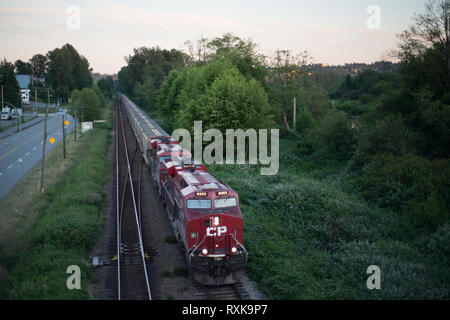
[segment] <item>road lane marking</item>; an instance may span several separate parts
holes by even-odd
[[[13,164],[9,165],[11,166],[8,166],[7,170],[11,169],[13,166]]]
[[[43,133],[39,133],[37,134],[26,141],[22,144],[16,147],[5,154],[1,156],[0,155],[0,160],[7,156],[18,149],[23,146],[29,142],[33,140],[41,134]],[[60,124],[55,124],[55,125],[47,129],[47,132],[55,127]],[[43,144],[43,142],[40,143]]]
[[[28,152],[24,155],[27,156],[31,153]]]
[[[34,147],[32,150],[34,150],[32,151],[36,150],[37,147]]]

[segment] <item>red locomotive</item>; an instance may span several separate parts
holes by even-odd
[[[242,276],[243,268],[247,258],[247,253],[243,245],[243,219],[239,206],[238,194],[227,185],[219,182],[207,172],[205,167],[192,159],[192,155],[177,144],[151,143],[156,149],[151,155],[151,172],[160,192],[162,200],[168,214],[168,220],[177,239],[182,245],[187,257],[188,262],[196,280],[207,285],[213,285],[235,283]]]

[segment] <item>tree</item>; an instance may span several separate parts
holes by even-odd
[[[311,63],[312,59],[307,51],[300,52],[299,54],[294,54],[289,50],[276,50],[274,55],[268,60],[269,66],[269,71],[267,75],[267,84],[265,87],[269,95],[269,100],[274,115],[277,122],[282,123],[285,114],[287,119],[291,124],[293,115],[292,110],[294,97],[297,97],[297,106],[301,108],[306,101],[303,101],[307,94],[305,84],[312,80],[309,74],[309,69],[308,65]],[[311,105],[308,106],[311,112]]]
[[[134,48],[133,54],[125,58],[128,65],[119,71],[119,82],[120,86],[128,96],[135,99],[143,108],[152,108],[156,107],[159,90],[166,77],[171,70],[185,66],[187,59],[187,55],[179,50],[167,50],[156,47],[149,48],[145,47]]]
[[[0,62],[0,83],[3,87],[3,93],[4,101],[12,104],[18,107],[21,105],[20,89],[14,74],[14,70],[15,66],[11,63],[7,62],[5,58],[4,60]]]
[[[249,128],[270,128],[273,124],[270,113],[267,95],[259,82],[252,78],[248,80],[229,60],[217,59],[202,66],[193,65],[181,71],[171,71],[161,89],[158,106],[158,112],[170,123],[174,123],[176,127],[192,130],[194,121],[202,120],[204,129],[215,128],[220,130],[240,128],[245,130]]]
[[[230,61],[247,80],[256,79],[263,86],[265,86],[265,77],[267,74],[267,70],[264,62],[265,58],[264,56],[256,51],[256,44],[251,40],[244,40],[230,33],[226,33],[221,37],[214,38],[208,43],[208,47],[211,51],[209,56],[209,60],[220,59]]]
[[[401,60],[412,72],[416,71],[415,82],[425,83],[431,79],[425,75],[432,73],[436,81],[429,87],[436,86],[443,92],[450,90],[450,0],[430,0],[425,6],[426,10],[424,14],[419,14],[414,16],[415,24],[405,31],[400,36],[400,41],[397,48],[394,52]],[[424,74],[422,72],[417,73],[417,68],[423,65],[419,63],[425,60],[423,67]],[[427,78],[424,82],[420,81],[419,77],[423,77],[423,74]]]
[[[111,75],[108,75],[106,78],[106,79],[111,90],[111,94],[112,93],[116,91],[116,85],[115,81]]]
[[[72,103],[74,105],[84,105],[88,106],[84,110],[84,121],[92,121],[100,118],[101,114],[101,102],[99,97],[97,93],[93,89],[89,88],[85,88],[82,90],[74,90],[71,95]],[[77,114],[81,119],[81,112]]]
[[[35,54],[29,61],[29,62],[31,66],[31,71],[34,76],[39,78],[43,78],[45,76],[46,68],[47,58],[45,55],[39,54]]]
[[[98,89],[99,88],[104,96],[104,97],[109,98],[113,97],[112,96],[112,90],[109,83],[107,79],[103,78],[97,82]]]
[[[15,63],[16,74],[21,74],[28,75],[32,73],[31,64],[23,61],[19,59]]]
[[[206,37],[202,37],[196,41],[196,45],[194,45],[193,41],[188,40],[183,44],[186,46],[190,58],[188,62],[202,63],[206,62],[208,58],[211,54],[211,48],[208,47],[208,43],[209,41]]]
[[[91,70],[89,66],[89,63],[85,57],[79,55],[75,48],[68,43],[61,48],[57,48],[47,53],[48,62],[47,67],[47,82],[56,92],[56,94],[64,99],[68,98],[71,92],[75,89],[80,89],[92,86],[92,81]]]
[[[218,129],[224,133],[226,129],[235,129],[239,128],[245,130],[249,129],[270,128],[273,124],[269,114],[270,110],[266,93],[259,83],[254,79],[248,80],[235,69],[231,69],[219,77],[206,89],[205,93],[189,101],[184,108],[180,109],[177,118],[177,125],[190,129],[193,127],[193,121],[198,120],[202,120],[204,129],[214,128]]]

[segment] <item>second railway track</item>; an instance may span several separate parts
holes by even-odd
[[[148,257],[145,251],[144,242],[142,234],[142,226],[140,197],[142,165],[142,156],[138,149],[138,147],[127,122],[126,114],[122,113],[121,106],[117,102],[116,107],[116,212],[116,220],[117,224],[116,235],[117,251],[116,255],[117,263],[117,299],[130,299],[134,300],[147,299],[152,299],[148,267],[146,261]]]

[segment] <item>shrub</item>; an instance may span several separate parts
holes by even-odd
[[[417,135],[406,126],[400,116],[389,116],[376,122],[374,126],[366,123],[361,126],[361,130],[357,136],[357,143],[353,158],[356,166],[360,166],[369,161],[373,155],[384,153],[399,156],[414,152]]]
[[[355,130],[350,125],[346,115],[344,112],[332,110],[318,123],[318,125],[307,132],[307,135],[312,144],[315,151],[318,156],[325,159],[331,159],[342,160],[350,158],[355,144]]]
[[[81,104],[87,106],[84,110],[84,121],[90,121],[98,119],[101,115],[101,101],[98,95],[94,89],[86,88],[80,91],[78,90],[73,90],[71,99],[73,105],[77,105]],[[81,119],[81,111],[78,109],[79,113],[77,115],[78,118]]]
[[[370,162],[362,168],[362,176],[356,180],[364,197],[382,207],[388,207],[398,211],[407,210],[412,221],[415,225],[429,227],[433,230],[450,219],[448,215],[449,210],[448,205],[450,198],[450,160],[430,160],[409,154],[401,157],[387,154],[374,156]]]

